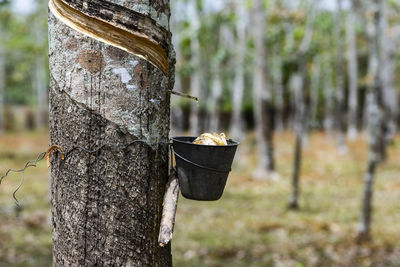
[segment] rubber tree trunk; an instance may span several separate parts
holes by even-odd
[[[357,20],[356,19],[356,13],[355,0],[351,0],[351,8],[348,14],[347,21],[346,31],[347,35],[347,58],[348,66],[349,88],[348,107],[349,105],[348,120],[348,124],[347,135],[350,140],[354,140],[356,138],[358,131],[358,69],[357,54],[356,33],[355,29]]]
[[[216,69],[214,73],[214,77],[212,78],[211,87],[212,92],[211,93],[211,97],[209,100],[211,105],[210,106],[210,130],[214,132],[220,132],[221,130],[219,116],[221,108],[220,109],[221,104],[221,100],[223,87],[223,83],[219,67],[220,67],[220,64],[216,63],[217,65]]]
[[[171,100],[171,128],[172,134],[180,134],[183,132],[184,116],[181,103],[182,103],[182,97],[173,97]],[[174,33],[172,39],[172,40],[176,53],[177,68],[182,65],[182,60],[183,62],[180,43],[179,28],[178,26],[179,24],[178,20],[172,16],[171,21],[171,26]],[[183,93],[180,72],[178,68],[175,74],[175,78],[174,91],[179,93]]]
[[[4,133],[4,100],[6,83],[5,77],[6,79],[5,60],[5,56],[4,49],[0,44],[0,134]],[[0,33],[1,35],[1,30]]]
[[[196,6],[196,1],[192,1],[189,6],[192,14],[191,18],[191,22],[193,30],[190,47],[191,49],[191,64],[193,69],[192,74],[190,80],[190,91],[192,96],[199,97],[201,92],[201,71],[200,48],[198,32],[200,25],[199,17],[198,12]],[[196,101],[191,101],[190,120],[190,134],[194,136],[198,136],[200,131],[199,118],[199,105]]]
[[[220,116],[222,108],[222,101],[224,81],[223,62],[223,58],[221,55],[229,51],[231,46],[233,47],[234,43],[232,29],[226,25],[220,25],[218,32],[219,36],[218,45],[218,50],[216,55],[211,62],[211,69],[212,73],[210,75],[211,79],[210,84],[210,92],[208,95],[207,105],[207,109],[209,112],[209,131],[216,132],[222,132],[222,124],[220,120]]]
[[[385,134],[385,139],[387,143],[392,141],[396,132],[397,119],[398,107],[398,96],[396,88],[394,84],[395,71],[396,67],[396,58],[397,46],[392,38],[390,38],[388,28],[388,8],[386,3],[382,3],[381,11],[381,15],[379,23],[379,31],[382,31],[379,45],[380,53],[382,60],[380,74],[382,81],[383,97],[385,112],[385,116],[387,119],[387,131]],[[396,35],[395,32],[390,35]]]
[[[324,111],[324,130],[329,133],[333,130],[334,120],[333,113],[334,115],[334,95],[332,77],[332,69],[330,66],[330,62],[328,61],[326,68],[325,66],[323,86],[324,88],[324,102],[325,106]]]
[[[345,112],[346,105],[345,100],[344,72],[343,48],[342,19],[342,0],[337,0],[337,10],[335,26],[336,48],[336,115],[337,141],[338,149],[340,153],[347,153],[347,146],[345,138],[346,129]]]
[[[370,113],[371,99],[370,101],[371,95],[372,90],[373,92],[373,82],[374,76],[377,71],[378,58],[376,54],[377,52],[374,41],[376,33],[375,34],[376,29],[375,28],[374,23],[371,19],[367,20],[363,19],[364,24],[367,35],[368,43],[368,50],[369,54],[368,59],[367,76],[368,78],[367,83],[368,81],[367,87],[368,91],[365,95],[365,102],[363,116],[363,127],[367,129],[370,128],[370,119],[369,117]]]
[[[301,170],[302,154],[302,148],[307,128],[307,109],[305,97],[306,95],[307,73],[307,63],[306,52],[309,50],[312,40],[313,33],[316,14],[316,6],[311,6],[310,14],[307,20],[306,30],[304,36],[300,45],[297,63],[298,67],[298,72],[292,77],[291,84],[295,109],[295,114],[294,125],[296,136],[295,149],[293,167],[293,174],[292,181],[293,191],[289,201],[288,207],[291,209],[297,209],[299,206],[298,202],[299,194],[299,182]]]
[[[382,72],[380,71],[384,63],[381,45],[382,45],[381,39],[385,33],[381,29],[383,16],[382,15],[385,8],[385,0],[373,0],[374,25],[373,38],[370,39],[370,47],[372,62],[376,62],[376,68],[372,68],[373,72],[368,75],[372,75],[373,83],[368,96],[369,100],[369,122],[370,126],[369,141],[369,156],[367,164],[367,168],[364,179],[364,191],[360,221],[358,232],[358,237],[360,241],[367,240],[370,236],[370,232],[372,212],[372,205],[373,187],[377,165],[385,159],[386,155],[385,128],[386,129],[384,114],[383,87],[382,80]]]
[[[53,266],[172,266],[170,245],[160,248],[157,241],[164,192],[168,177],[168,146],[170,97],[167,91],[173,87],[174,64],[168,23],[170,14],[168,1],[134,1],[114,0],[110,2],[97,0],[84,2],[71,0],[64,2],[82,17],[91,16],[128,32],[141,33],[152,40],[156,38],[170,62],[166,72],[143,58],[83,34],[67,26],[50,11],[49,18],[50,71],[51,75],[50,96],[50,145],[60,145],[65,153],[65,160],[52,156],[51,165],[51,194],[53,237]]]
[[[258,146],[258,167],[254,175],[255,178],[261,179],[270,177],[275,171],[275,166],[273,148],[273,128],[271,112],[272,106],[271,102],[272,98],[271,89],[271,81],[269,75],[268,57],[265,40],[266,28],[265,8],[264,8],[262,0],[257,0],[255,4],[253,17],[254,23],[253,31],[255,43],[255,51],[256,55],[255,59],[254,80],[254,91],[253,91],[255,115],[256,135]]]
[[[238,17],[236,24],[237,39],[236,43],[237,45],[235,50],[236,54],[235,59],[235,76],[233,85],[232,100],[233,108],[231,126],[230,133],[233,138],[240,140],[244,137],[244,127],[242,119],[242,108],[244,89],[244,74],[246,51],[246,33],[245,16],[245,12],[246,8],[241,1],[237,1],[235,8],[236,8],[236,13]]]
[[[317,55],[314,60],[313,65],[311,76],[310,95],[310,121],[311,125],[309,127],[309,131],[320,127],[318,117],[319,96],[320,94],[321,72],[321,61],[320,59]]]
[[[278,131],[282,132],[284,129],[284,89],[283,82],[282,57],[278,52],[280,48],[281,47],[275,47],[273,68],[274,70],[273,75],[274,73],[274,91],[276,111],[275,116],[275,129]]]
[[[388,131],[386,136],[387,142],[392,141],[395,134],[397,130],[397,124],[399,116],[399,104],[397,88],[395,84],[396,58],[397,50],[400,44],[400,33],[398,28],[394,29],[390,29],[393,31],[392,35],[388,36],[390,31],[386,31],[386,35],[388,46],[386,53],[386,57],[385,62],[383,69],[383,85],[385,89],[384,97],[385,101],[387,107],[389,112]]]
[[[36,92],[36,102],[37,106],[36,121],[36,126],[40,128],[46,128],[48,125],[48,89],[46,67],[46,59],[42,53],[35,54],[35,57],[32,72],[32,84],[33,88]],[[33,37],[36,43],[44,46],[45,42],[46,34],[38,21],[32,21],[32,27]]]
[[[43,128],[47,127],[48,123],[48,101],[47,84],[46,82],[47,80],[45,68],[46,68],[44,58],[40,56],[38,56],[35,61],[35,69],[33,70],[35,75],[34,80],[34,85],[36,89],[37,99],[38,110],[37,115],[37,123],[38,127]]]
[[[301,170],[302,154],[302,147],[304,128],[304,115],[305,111],[304,94],[304,81],[301,74],[297,73],[291,78],[290,85],[291,89],[295,103],[295,115],[294,126],[296,135],[295,140],[295,145],[293,166],[292,187],[292,194],[290,197],[288,205],[289,209],[297,209],[299,206],[298,202],[300,191],[299,186],[300,188],[299,182]]]
[[[364,189],[362,203],[362,209],[359,228],[358,231],[358,238],[360,241],[364,240],[368,240],[370,237],[370,230],[372,210],[372,203],[373,189],[374,179],[376,167],[376,161],[369,161],[366,172],[364,176]]]

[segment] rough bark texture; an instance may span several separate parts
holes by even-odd
[[[169,95],[167,91],[173,83],[162,71],[143,59],[81,34],[63,24],[50,13],[49,19],[50,69],[51,76],[50,103],[50,123],[51,145],[60,145],[66,152],[78,146],[97,152],[89,153],[78,148],[65,155],[65,161],[53,157],[51,169],[52,220],[53,230],[53,266],[171,266],[170,245],[160,249],[157,241],[162,207],[163,195],[168,177],[168,150],[169,116]],[[148,10],[157,10],[156,16],[152,13],[151,18],[158,27],[168,32],[168,25],[162,25],[164,16],[169,17],[168,1],[152,1],[151,4],[140,1],[128,1],[120,0],[111,2],[127,9]],[[130,21],[130,17],[120,17],[125,21]],[[116,7],[115,16],[121,15]],[[169,72],[173,72],[173,61]],[[169,47],[170,40],[164,40]],[[131,143],[135,140],[144,140],[140,142]]]
[[[265,10],[263,6],[263,1],[257,0],[255,4],[254,17],[254,35],[256,56],[254,74],[254,99],[255,115],[256,135],[259,143],[258,147],[259,151],[258,161],[258,168],[255,174],[255,178],[265,178],[275,171],[275,166],[273,148],[273,133],[271,107],[272,94],[271,93],[271,80],[269,74],[269,68],[267,60],[267,53],[265,41],[265,32],[266,25]]]
[[[358,66],[357,57],[356,34],[355,30],[356,24],[356,15],[355,0],[351,0],[351,8],[347,20],[347,58],[348,66],[349,88],[348,107],[349,105],[348,122],[348,127],[347,134],[349,139],[353,140],[356,138],[358,130]]]

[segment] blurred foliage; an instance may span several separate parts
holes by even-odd
[[[211,107],[206,103],[212,94],[212,82],[216,72],[221,74],[223,85],[223,91],[221,112],[229,114],[232,110],[232,91],[236,62],[238,34],[236,25],[239,19],[236,8],[239,4],[245,11],[246,30],[245,91],[242,107],[244,112],[249,112],[253,105],[252,89],[255,52],[252,34],[253,26],[252,17],[254,5],[254,0],[238,1],[229,0],[223,1],[223,8],[215,8],[222,5],[210,1],[200,0],[193,2],[186,0],[173,0],[172,5],[172,16],[177,18],[175,24],[172,28],[173,34],[177,36],[179,58],[176,69],[182,79],[182,90],[190,94],[190,76],[197,71],[201,71],[202,88],[199,105],[203,113],[207,113]],[[297,59],[297,52],[301,41],[304,37],[308,14],[311,8],[317,8],[317,15],[310,50],[306,53],[307,66],[311,66],[315,56],[320,55],[324,58],[324,65],[334,66],[336,61],[334,32],[335,22],[335,10],[321,8],[319,2],[308,0],[290,1],[264,0],[264,6],[266,14],[265,42],[268,52],[267,59],[272,66],[274,56],[279,55],[282,61],[283,86],[287,91],[289,77],[296,71]],[[7,59],[6,69],[7,85],[5,99],[5,103],[9,105],[36,105],[36,93],[32,85],[33,81],[35,58],[44,57],[47,65],[47,0],[33,0],[36,4],[33,13],[26,15],[21,15],[11,10],[11,0],[0,0],[0,17],[1,45],[5,47]],[[360,18],[356,26],[359,67],[360,71],[360,86],[366,81],[368,54],[368,40],[366,36],[366,27]],[[400,6],[398,1],[392,0],[388,2],[390,12],[389,21],[392,26],[400,21],[395,14],[399,14]],[[194,66],[191,61],[192,57],[191,44],[193,38],[197,38],[200,45],[199,53],[201,61],[199,66]],[[194,4],[197,9],[199,20],[197,26],[190,14],[185,14],[189,5]],[[173,102],[174,106],[181,106],[185,112],[190,112],[190,101],[182,98]],[[345,40],[346,23],[342,23],[342,33]],[[341,19],[345,21],[349,10],[345,9]],[[368,19],[367,15],[360,11],[358,16]],[[321,96],[325,93],[323,88],[319,88]],[[331,76],[335,76],[335,67]],[[308,76],[313,75],[308,70]],[[398,52],[394,57],[399,58]],[[227,39],[226,32],[230,34]],[[272,84],[277,82],[272,80]]]
[[[48,46],[47,37],[47,1],[41,0],[34,0],[35,6],[34,10],[31,14],[25,15],[18,14],[11,10],[11,1],[2,1],[0,7],[0,18],[1,40],[7,58],[6,63],[6,80],[5,103],[9,105],[34,105],[36,101],[34,89],[32,87],[34,71],[34,62],[37,57],[42,57],[46,58],[45,62],[48,62],[47,57]],[[47,64],[46,69],[49,69]]]
[[[200,70],[202,79],[202,91],[200,97],[200,109],[207,109],[206,101],[211,97],[213,78],[217,69],[219,69],[223,79],[222,113],[228,113],[232,112],[232,89],[236,64],[235,55],[237,48],[238,36],[236,25],[238,18],[235,7],[239,4],[246,12],[246,32],[247,46],[245,66],[245,91],[242,108],[245,113],[251,110],[253,105],[252,90],[255,51],[252,34],[253,26],[252,18],[254,4],[254,0],[240,1],[224,1],[226,7],[209,12],[213,8],[204,9],[205,2],[210,5],[209,1],[197,1],[200,27],[197,31],[192,15],[182,16],[177,20],[177,27],[173,28],[173,33],[179,35],[179,47],[177,53],[182,57],[176,69],[183,80],[188,82],[183,85],[183,91],[190,93],[189,82],[192,73]],[[283,82],[284,90],[288,90],[288,82],[293,73],[297,71],[298,50],[305,33],[308,16],[312,9],[316,9],[316,16],[310,48],[306,54],[307,80],[311,80],[312,72],[310,68],[316,56],[323,58],[322,68],[329,66],[332,70],[331,77],[324,77],[325,71],[321,72],[321,79],[330,78],[335,83],[337,53],[336,55],[337,43],[335,37],[335,31],[337,16],[337,9],[327,8],[319,1],[304,0],[298,1],[288,1],[264,0],[264,6],[266,14],[265,43],[268,53],[267,61],[272,65],[273,57],[277,56],[281,57]],[[362,82],[368,71],[368,60],[369,54],[367,32],[365,21],[372,19],[363,8],[371,4],[371,0],[367,0],[358,5],[357,9],[356,38],[358,53],[360,85],[360,92],[366,86]],[[395,27],[399,22],[400,5],[398,1],[388,1],[389,19],[390,27]],[[344,9],[340,18],[342,22],[341,34],[343,43],[343,56],[345,62],[347,45],[346,40],[346,22],[349,11],[349,5]],[[190,2],[186,0],[177,0],[172,2],[172,16],[176,16],[175,7],[179,6],[180,10],[185,10]],[[221,40],[221,28],[227,28],[232,34],[232,40]],[[201,62],[200,66],[193,66],[191,59],[192,53],[200,53]],[[200,51],[191,51],[191,41],[197,37],[201,46]],[[184,99],[179,102],[185,111],[189,110],[189,102]],[[321,84],[317,90],[322,100],[326,92]],[[322,104],[317,117],[322,118],[325,111]],[[344,69],[345,78],[347,82],[347,71]],[[310,89],[308,85],[306,89],[308,96]],[[334,83],[332,89],[337,90]],[[399,58],[399,52],[394,56]],[[277,82],[272,79],[272,85]],[[347,68],[346,61],[343,68]],[[285,102],[290,102],[289,98]],[[290,98],[290,94],[286,95]]]

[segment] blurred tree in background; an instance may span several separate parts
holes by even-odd
[[[31,124],[42,126],[46,126],[47,110],[48,64],[47,56],[48,52],[47,37],[47,1],[37,0],[32,3],[32,13],[23,15],[18,14],[18,10],[13,10],[11,1],[3,1],[1,4],[0,18],[1,40],[1,61],[0,68],[4,64],[4,76],[0,77],[0,83],[4,82],[4,88],[0,97],[5,105],[0,105],[3,112],[3,127],[11,129],[16,128],[13,107],[18,106],[30,107],[24,110],[24,117],[22,121],[25,123],[29,116],[33,116]],[[39,112],[46,113],[40,116]],[[36,118],[34,114],[38,114]]]

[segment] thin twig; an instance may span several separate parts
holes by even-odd
[[[188,98],[194,100],[198,102],[200,100],[198,99],[200,98],[196,97],[186,94],[170,90],[168,90],[169,93],[174,94],[179,96]]]

